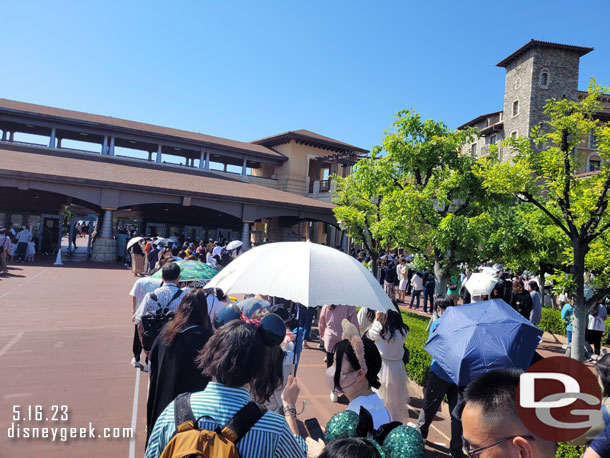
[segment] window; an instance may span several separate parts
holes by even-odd
[[[598,148],[599,144],[593,132],[590,132],[589,135],[589,148],[596,149]]]
[[[519,103],[518,101],[514,101],[513,103],[512,116],[515,116],[519,114]]]
[[[511,134],[511,138],[516,139],[517,137],[517,131],[513,131]]]
[[[592,159],[588,161],[588,172],[592,172],[600,170],[601,166],[601,162],[600,160],[596,160]]]
[[[548,87],[549,81],[549,73],[548,69],[542,69],[540,76],[540,85],[543,87]]]
[[[493,145],[495,145],[497,140],[497,136],[494,134],[495,135],[491,135],[489,139],[489,143]]]
[[[471,145],[471,154],[474,156],[476,156],[477,147],[476,143]]]

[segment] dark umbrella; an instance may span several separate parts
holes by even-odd
[[[458,386],[464,386],[480,374],[493,369],[506,368],[528,369],[543,332],[501,299],[492,300],[446,308],[437,327],[425,346],[427,351]]]

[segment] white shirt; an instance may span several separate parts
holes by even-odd
[[[129,295],[136,298],[136,304],[139,306],[145,296],[149,293],[160,287],[162,283],[161,279],[149,277],[142,277],[137,280],[132,287]]]
[[[20,232],[17,237],[17,242],[20,243],[27,243],[31,241],[32,237],[32,235],[30,231],[26,229]]]
[[[212,256],[218,255],[219,257],[220,255],[223,247],[219,246],[215,246],[212,252]]]
[[[361,406],[366,408],[370,413],[373,419],[374,428],[377,429],[383,425],[392,422],[392,418],[390,413],[385,406],[383,402],[376,393],[372,393],[371,395],[358,397],[351,401],[348,406],[348,410],[351,410],[359,414]]]
[[[0,247],[4,247],[4,251],[9,252],[11,247],[11,243],[10,238],[6,235],[0,235]]]
[[[217,297],[212,294],[208,294],[206,301],[207,301],[208,313],[210,319],[210,323],[214,326],[214,320],[218,312],[222,309],[228,305],[228,303],[219,301]]]
[[[178,288],[178,286],[172,283],[167,283],[162,286],[154,290],[154,292],[157,297],[157,301],[154,301],[150,296],[151,293],[147,293],[139,305],[134,316],[136,323],[140,323],[143,315],[152,313],[159,309],[162,305],[174,311],[178,308],[183,297],[187,292],[183,289],[180,294],[176,299],[171,302],[170,301],[175,294]]]
[[[375,342],[376,345],[382,358],[389,361],[397,361],[402,360],[404,350],[403,345],[406,335],[402,335],[397,329],[390,340],[387,332],[382,339],[380,334],[382,327],[381,323],[379,321],[375,320],[368,332],[368,337]]]
[[[606,308],[602,305],[598,305],[598,312],[596,316],[588,315],[588,324],[587,329],[591,330],[600,331],[605,331],[605,326],[604,322],[607,317],[607,313]]]
[[[418,274],[414,274],[411,281],[411,285],[413,286],[415,290],[422,290],[423,288],[423,277],[419,276]]]

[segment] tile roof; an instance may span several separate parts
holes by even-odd
[[[0,111],[9,110],[65,119],[98,124],[109,127],[123,128],[155,135],[162,135],[190,141],[200,142],[209,146],[218,146],[253,154],[261,154],[285,160],[285,156],[262,145],[246,142],[242,142],[204,134],[139,122],[112,117],[40,105],[0,98]]]
[[[550,47],[558,49],[562,49],[572,51],[578,53],[580,57],[594,50],[594,47],[584,47],[550,42],[531,39],[530,41],[507,57],[495,65],[501,67],[506,67],[511,61],[524,52],[530,48],[536,46]]]
[[[324,146],[332,149],[345,150],[349,150],[361,153],[368,153],[368,150],[356,146],[304,129],[297,129],[299,130],[289,131],[256,140],[251,143],[256,144],[272,146],[283,143],[287,143],[290,139],[294,139],[306,141],[310,141],[314,143],[318,143]]]
[[[85,158],[80,155],[66,153],[59,155],[51,155],[47,152],[36,153],[32,149],[25,151],[0,147],[0,175],[21,176],[57,181],[94,183],[121,188],[169,192],[178,195],[204,196],[217,200],[264,203],[274,206],[298,207],[318,211],[328,211],[335,207],[332,204],[254,184],[220,177],[212,177],[210,173],[182,173],[178,171],[166,170],[167,166],[148,164],[142,166],[138,163],[132,163],[128,160],[108,156],[94,155]]]

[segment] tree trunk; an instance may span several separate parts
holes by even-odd
[[[439,257],[435,252],[434,272],[435,278],[435,297],[442,294],[446,294],[447,288],[447,284],[449,280],[449,275],[447,275],[441,265]]]
[[[541,306],[544,307],[545,305],[545,267],[541,265],[540,274],[540,281],[539,281],[541,301]]]
[[[573,273],[576,284],[576,292],[574,298],[574,315],[572,335],[572,340],[571,357],[579,361],[584,361],[584,355],[585,332],[587,325],[587,308],[584,296],[584,276],[585,254],[585,248],[581,242],[576,240],[573,244]]]

